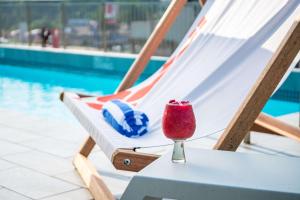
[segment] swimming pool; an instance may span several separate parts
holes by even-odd
[[[51,70],[47,68],[33,68],[4,65],[0,65],[0,108],[10,109],[27,113],[33,115],[37,115],[43,117],[69,120],[73,120],[72,116],[58,99],[60,93],[65,90],[96,95],[100,95],[112,93],[121,81],[122,77],[117,75],[99,73],[95,74],[77,73],[72,73],[64,71]],[[276,116],[282,115],[295,112],[299,112],[299,103],[284,101],[270,99],[264,108],[264,112]]]
[[[122,77],[104,74],[100,74],[70,73],[63,71],[56,71],[45,68],[32,68],[4,65],[0,65],[0,108],[10,109],[34,115],[59,119],[65,119],[70,120],[71,116],[63,104],[58,99],[60,93],[64,90],[72,91],[82,93],[87,93],[97,95],[109,94],[117,87]]]

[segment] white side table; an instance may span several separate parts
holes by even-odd
[[[264,200],[268,199],[277,200],[300,200],[300,158],[283,157],[264,155],[219,151],[186,148],[187,163],[183,164],[175,164],[171,162],[171,153],[166,154],[148,166],[133,177],[121,199],[124,200],[159,199],[165,198],[169,199],[186,200],[197,200],[201,199],[210,200],[235,200],[239,199],[248,200]]]

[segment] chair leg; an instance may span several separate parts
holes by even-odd
[[[247,144],[251,144],[251,134],[252,133],[248,132],[245,137],[244,139],[244,143]]]
[[[93,165],[92,164],[88,159],[88,158],[79,153],[78,152],[74,159],[73,163],[83,181],[91,193],[95,200],[115,200],[115,199],[110,191],[106,185],[103,181]]]
[[[87,157],[88,157],[88,156],[91,152],[95,145],[95,142],[91,136],[89,136],[85,141],[80,148],[80,149],[79,153],[84,156]]]
[[[73,162],[74,165],[80,176],[87,187],[93,196],[95,200],[113,200],[115,199],[110,191],[101,178],[96,169],[88,159],[88,155],[90,154],[92,150],[95,145],[95,141],[89,136],[82,145],[79,151],[75,156]]]

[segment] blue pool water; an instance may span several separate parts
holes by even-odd
[[[71,119],[71,116],[65,107],[59,100],[59,94],[63,91],[71,91],[96,95],[100,95],[112,93],[119,83],[122,77],[103,74],[95,74],[95,75],[80,73],[82,74],[69,73],[62,71],[52,71],[48,69],[38,68],[28,68],[4,65],[0,65],[0,108],[8,109],[12,109],[14,110],[44,117],[50,117],[58,119]]]
[[[272,99],[270,99],[265,106],[263,110],[263,112],[264,112],[276,117],[277,116],[283,115],[296,112],[300,112],[300,103],[294,102],[284,101]]]
[[[52,71],[48,69],[38,68],[28,68],[4,65],[0,65],[0,108],[10,109],[44,117],[49,117],[59,119],[73,120],[70,114],[64,106],[58,99],[60,93],[65,90],[96,95],[100,95],[112,93],[118,85],[122,78],[123,77],[101,74],[69,73],[62,71]],[[282,115],[295,112],[299,112],[299,103],[275,100],[270,99],[264,109],[264,112],[276,116]]]

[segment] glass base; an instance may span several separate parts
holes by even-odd
[[[175,163],[185,163],[186,161],[184,150],[184,140],[174,140],[174,145],[172,157],[172,162]]]

